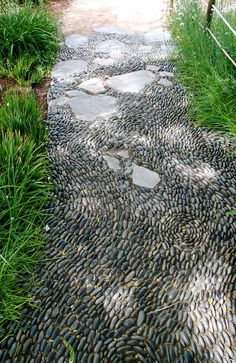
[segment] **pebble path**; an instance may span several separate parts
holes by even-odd
[[[188,99],[182,86],[178,83],[174,66],[166,57],[173,49],[169,33],[158,29],[143,35],[128,33],[118,28],[97,28],[89,38],[77,34],[67,37],[61,48],[59,60],[52,73],[52,84],[48,95],[49,109],[47,121],[49,132],[48,150],[51,168],[51,180],[57,186],[52,193],[50,208],[53,212],[46,225],[47,243],[45,249],[45,265],[39,269],[36,285],[31,291],[36,297],[33,306],[25,308],[19,322],[10,325],[8,338],[0,345],[0,362],[7,363],[72,363],[67,343],[73,348],[75,363],[120,363],[124,362],[163,363],[236,363],[236,332],[235,235],[236,218],[226,213],[235,208],[236,158],[232,155],[233,145],[228,138],[195,126],[187,117]]]

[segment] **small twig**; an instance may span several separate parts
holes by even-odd
[[[165,310],[173,306],[177,305],[180,301],[179,301],[175,303],[174,303],[159,309],[146,313],[148,314],[146,315],[154,313],[164,310]]]

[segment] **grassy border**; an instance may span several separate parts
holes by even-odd
[[[32,301],[27,289],[26,282],[32,278],[35,267],[40,260],[39,250],[43,243],[42,231],[45,224],[46,215],[44,209],[50,187],[47,181],[48,172],[45,145],[45,138],[46,132],[40,112],[39,107],[33,94],[22,91],[10,90],[5,94],[0,112],[0,221],[1,225],[0,236],[0,326],[1,329],[6,321],[19,319],[23,304]],[[7,124],[2,122],[1,114],[7,112]],[[20,107],[14,108],[17,103]],[[34,116],[37,122],[33,122]],[[31,122],[29,129],[29,119]]]
[[[179,55],[176,59],[176,65],[181,83],[185,86],[190,96],[191,102],[190,115],[198,124],[229,134],[236,140],[236,104],[235,100],[236,88],[236,70],[217,45],[204,29],[205,23],[205,17],[199,4],[196,0],[181,0],[176,11],[171,16],[169,22],[169,26],[175,42],[179,50]],[[212,30],[219,38],[221,42],[230,54],[236,56],[236,45],[234,35],[230,33],[224,23],[216,16],[214,16],[211,24]],[[228,21],[236,28],[236,12],[226,14]]]

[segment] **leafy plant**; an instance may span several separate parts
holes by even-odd
[[[15,91],[10,91],[5,94],[0,112],[0,223],[1,227],[0,232],[0,329],[7,320],[14,320],[19,317],[22,306],[31,299],[26,290],[25,284],[31,277],[39,258],[39,249],[43,242],[42,229],[45,219],[45,213],[43,209],[48,196],[49,186],[45,179],[48,172],[47,167],[47,160],[43,148],[45,137],[45,130],[40,115],[40,111],[32,94],[22,94]]]
[[[70,355],[69,360],[69,362],[67,363],[74,363],[75,359],[75,353],[72,346],[64,339],[63,338],[63,342],[66,348]]]
[[[42,65],[37,59],[28,55],[25,55],[13,61],[8,60],[4,63],[0,63],[0,77],[7,77],[5,78],[16,80],[20,86],[29,86],[32,81],[39,83],[44,77],[50,73],[50,67]]]
[[[35,144],[39,145],[45,141],[45,127],[42,121],[41,112],[38,106],[33,93],[24,91],[17,89],[13,89],[9,91],[4,93],[3,101],[3,105],[0,109],[0,130],[8,130],[12,132],[17,131],[22,135],[28,136],[29,139],[33,140]]]
[[[4,2],[0,8],[0,75],[5,75],[11,78],[15,78],[19,81],[23,82],[32,79],[37,75],[39,78],[40,70],[42,76],[52,65],[56,57],[58,50],[58,42],[59,24],[57,20],[42,2],[36,6],[29,0],[20,6],[15,2]]]

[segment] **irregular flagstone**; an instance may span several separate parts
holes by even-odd
[[[126,92],[137,93],[141,92],[144,88],[146,86],[151,83],[155,80],[155,76],[152,72],[145,70],[139,70],[141,71],[137,71],[111,77],[106,83],[108,85],[115,90],[121,92]]]
[[[107,53],[109,54],[114,53],[118,54],[127,53],[127,54],[131,53],[131,50],[129,46],[128,46],[122,42],[117,40],[108,40],[106,41],[101,42],[96,46],[95,51],[98,53]]]
[[[96,118],[101,117],[106,118],[112,114],[116,109],[116,99],[113,97],[105,95],[89,95],[81,91],[77,91],[74,97],[68,98],[68,102],[73,112],[78,119],[88,121],[94,121]]]
[[[114,64],[115,62],[115,60],[111,58],[100,58],[98,57],[94,59],[93,62],[95,64],[103,66],[109,66]]]
[[[79,89],[87,91],[93,93],[99,93],[105,91],[104,83],[101,79],[97,78],[92,78],[88,80],[83,82],[79,85]]]
[[[117,27],[108,26],[104,26],[102,27],[94,27],[93,30],[97,33],[115,34],[124,35],[128,35],[131,33],[121,28]]]
[[[172,78],[174,75],[172,72],[162,71],[158,73],[160,74],[159,75],[162,77],[167,77]]]
[[[86,62],[82,60],[68,60],[66,61],[60,62],[55,65],[52,71],[52,77],[58,79],[58,80],[71,75],[79,73],[83,73],[83,72],[87,71],[87,62]]]
[[[143,45],[139,47],[139,51],[144,54],[150,54],[152,52],[152,48],[154,48],[150,45],[144,46]]]
[[[158,72],[160,70],[160,66],[152,65],[147,65],[146,68],[146,70],[154,72]]]
[[[153,188],[158,184],[159,184],[161,180],[159,174],[148,169],[144,167],[136,165],[137,164],[133,163],[133,169],[132,178],[133,184],[140,186],[140,187]]]
[[[173,85],[173,83],[167,79],[165,78],[161,78],[158,82],[159,84],[165,86],[165,87],[169,87]]]
[[[158,42],[165,42],[170,40],[171,39],[171,35],[169,31],[168,31],[163,28],[158,28],[154,29],[145,33],[144,36],[144,37],[149,43]]]
[[[159,54],[161,58],[166,58],[172,53],[177,51],[177,48],[175,46],[171,45],[162,45],[160,49],[160,54]]]
[[[88,39],[87,37],[80,34],[69,34],[65,39],[65,44],[69,47],[76,49],[86,47],[88,44]]]
[[[66,91],[66,96],[71,97],[75,97],[80,95],[81,93],[81,91],[77,90],[68,90],[70,91]]]
[[[104,155],[103,157],[104,159],[107,163],[109,168],[110,168],[115,171],[117,171],[121,169],[121,166],[119,160],[114,157],[108,155]]]
[[[53,107],[65,105],[67,102],[68,104],[68,98],[63,96],[64,97],[60,97],[52,100],[48,103],[48,108],[50,111]]]

